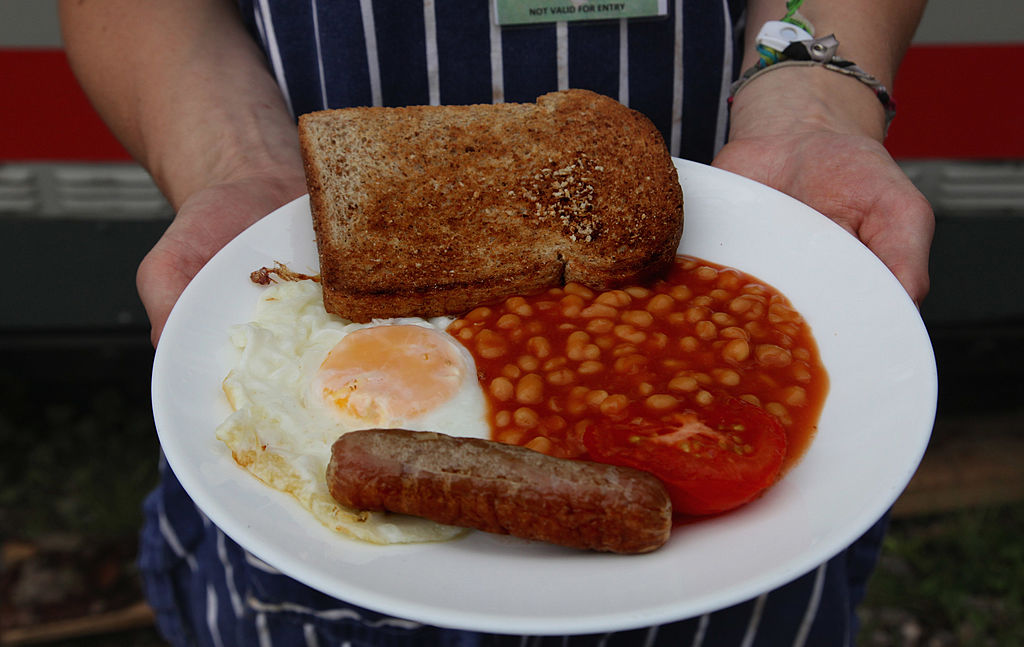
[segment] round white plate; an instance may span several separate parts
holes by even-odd
[[[271,490],[235,464],[213,430],[230,412],[220,387],[234,353],[226,337],[229,326],[249,320],[260,290],[248,278],[251,271],[279,260],[298,272],[318,271],[307,197],[298,199],[267,216],[231,242],[193,280],[173,310],[156,353],[152,389],[154,417],[166,458],[188,493],[213,522],[251,553],[287,574],[323,592],[373,610],[434,625],[501,633],[551,634],[600,632],[640,627],[695,616],[749,599],[806,573],[847,546],[883,515],[904,489],[924,453],[934,420],[937,384],[933,352],[919,313],[892,274],[855,238],[807,206],[762,185],[707,166],[676,161],[685,197],[686,226],[679,252],[742,269],[783,291],[812,325],[831,384],[817,436],[801,461],[765,497],[727,515],[676,529],[666,547],[641,557],[588,553],[477,532],[448,543],[382,547],[351,540],[328,531],[288,496]]]

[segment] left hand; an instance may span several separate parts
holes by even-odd
[[[824,94],[831,102],[792,96],[812,87],[786,76],[799,70],[776,70],[755,81],[736,96],[730,142],[719,152],[712,165],[745,176],[779,190],[813,207],[854,235],[878,256],[897,278],[918,306],[929,290],[928,257],[934,230],[934,217],[930,206],[881,144],[881,126],[874,126],[869,115],[881,116],[878,101],[857,82],[826,70],[811,70],[835,77],[817,75],[814,79],[833,86]],[[775,92],[787,94],[781,100]]]
[[[183,201],[174,220],[161,238],[140,264],[136,278],[137,287],[151,324],[151,343],[157,344],[171,310],[188,284],[205,264],[225,245],[246,228],[277,208],[306,192],[301,167],[296,165],[271,173],[245,173],[218,181],[196,192]]]

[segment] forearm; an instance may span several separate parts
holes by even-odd
[[[785,127],[824,127],[846,133],[867,135],[880,141],[884,136],[885,112],[871,89],[854,78],[816,67],[779,69],[766,74],[744,88],[735,98],[733,113],[733,136],[750,134],[751,130],[775,130]],[[897,2],[885,0],[805,0],[799,11],[814,25],[816,36],[835,34],[839,42],[838,56],[852,61],[877,78],[891,91],[896,71],[916,28],[926,0],[908,0]],[[785,13],[785,0],[751,0],[748,6],[748,23],[743,65],[746,70],[758,59],[754,40],[760,27],[769,20],[779,20]]]
[[[66,49],[74,71],[102,117],[131,154],[145,166],[175,208],[201,188],[252,173],[274,174],[281,168],[301,173],[295,125],[259,50],[244,29],[230,0],[155,2],[132,0],[98,0],[79,2],[62,0],[60,11]]]

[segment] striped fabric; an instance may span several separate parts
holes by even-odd
[[[885,528],[883,519],[845,552],[780,588],[724,610],[660,626],[603,634],[571,636],[521,636],[485,634],[445,629],[379,614],[326,596],[286,576],[241,548],[208,520],[189,499],[165,463],[161,462],[161,484],[146,500],[139,564],[148,600],[155,611],[159,630],[174,646],[231,647],[349,646],[354,647],[661,647],[840,647],[853,645],[857,625],[854,611],[874,564]]]
[[[743,21],[741,2],[727,0],[670,0],[668,17],[500,28],[494,25],[492,0],[240,0],[241,15],[267,54],[268,64],[295,115],[324,108],[364,105],[455,104],[534,100],[538,95],[561,88],[582,87],[601,92],[647,114],[663,134],[674,155],[707,163],[724,143],[727,123],[725,92],[738,70],[737,29]],[[164,463],[161,482],[146,502],[139,566],[162,633],[172,645],[270,647],[511,646],[839,647],[852,644],[857,622],[853,611],[877,556],[884,528],[884,520],[844,553],[779,589],[717,612],[656,627],[591,636],[503,636],[451,630],[385,616],[333,599],[285,576],[242,549],[205,518],[188,497]]]
[[[742,3],[735,0],[669,1],[669,15],[662,18],[545,24],[499,28],[494,24],[492,0],[354,1],[313,0],[305,1],[240,0],[242,16],[267,53],[268,61],[294,115],[320,109],[354,106],[532,102],[542,93],[571,87],[595,90],[647,114],[661,131],[673,155],[707,163],[724,142],[727,123],[725,95],[739,64],[737,27],[742,21]]]

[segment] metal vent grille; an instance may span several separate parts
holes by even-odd
[[[168,219],[173,215],[172,209],[144,169],[134,164],[8,164],[0,165],[0,216],[20,216],[109,220]]]
[[[1006,162],[978,162],[928,161],[903,163],[902,167],[914,183],[930,201],[936,213],[953,216],[1024,214],[1024,163],[1018,161]]]
[[[111,220],[170,219],[174,212],[144,169],[135,164],[0,163],[0,216],[22,216]],[[902,169],[929,200],[937,214],[953,216],[991,215],[1024,215],[1024,161],[993,162],[933,161],[901,161]]]
[[[41,201],[35,175],[30,168],[7,165],[0,167],[0,215],[15,215],[39,212]]]

